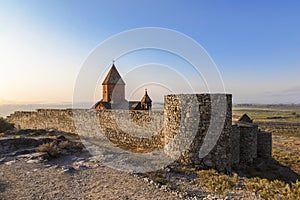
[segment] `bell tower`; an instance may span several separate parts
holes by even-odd
[[[105,102],[117,104],[121,103],[125,101],[125,83],[121,77],[114,64],[113,64],[110,70],[107,75],[102,84],[102,96],[103,94],[102,101]]]
[[[152,101],[147,92],[147,89],[145,89],[145,94],[141,100],[141,109],[144,110],[151,110],[152,105]]]

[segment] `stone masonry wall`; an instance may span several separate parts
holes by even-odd
[[[231,163],[231,110],[232,104],[231,95],[217,94],[198,94],[196,95],[169,95],[165,96],[165,105],[164,112],[142,111],[110,110],[99,111],[93,110],[70,110],[40,109],[35,112],[16,112],[6,118],[9,122],[14,123],[17,128],[24,129],[54,129],[75,134],[86,133],[88,137],[99,134],[104,133],[106,138],[117,145],[129,148],[141,148],[147,151],[164,148],[168,155],[175,158],[181,157],[180,161],[189,164],[193,164],[200,167],[215,168],[221,171],[229,170]],[[212,111],[215,117],[218,116],[215,122],[221,125],[218,137],[214,136],[214,131],[218,132],[218,130],[213,130],[208,137],[206,137],[211,121]],[[205,138],[206,140],[206,145],[213,145],[212,151],[199,159],[199,152]],[[224,113],[219,113],[217,106],[221,104],[222,97],[225,108]],[[225,117],[225,122],[220,117]],[[211,143],[215,139],[217,143]],[[212,109],[213,106],[216,110]]]
[[[238,124],[238,126],[240,130],[240,163],[246,163],[244,164],[251,163],[252,163],[255,158],[257,158],[257,138],[258,126],[256,125],[250,125]]]
[[[76,133],[73,117],[73,113],[71,109],[64,109],[66,110],[58,109],[39,109],[36,111],[30,112],[18,111],[14,113],[7,117],[8,122],[13,123],[17,129],[53,129],[65,132],[74,133]]]
[[[233,125],[232,128],[232,143],[231,147],[232,157],[232,164],[234,165],[238,165],[240,161],[240,130],[238,126],[237,125]]]
[[[171,95],[165,96],[165,116],[168,121],[165,134],[166,143],[174,138],[175,136],[182,135],[182,139],[177,142],[177,145],[170,145],[171,152],[175,153],[177,157],[181,151],[182,152],[180,161],[186,164],[191,164],[197,167],[204,168],[214,168],[220,171],[231,171],[231,150],[232,102],[232,95],[216,94],[206,94],[188,95],[184,95]],[[213,149],[207,154],[204,151],[211,148]],[[187,149],[186,151],[182,151],[183,148]],[[189,141],[190,137],[194,140]],[[213,117],[215,121],[211,121]],[[203,156],[200,152],[204,152]]]
[[[270,157],[272,148],[271,134],[263,132],[257,134],[257,126],[246,127],[239,124],[232,126],[232,96],[223,94],[184,94],[180,95],[169,95],[165,96],[165,100],[164,111],[102,110],[97,111],[93,109],[39,109],[33,112],[16,112],[7,117],[8,121],[15,124],[15,127],[21,129],[52,129],[70,133],[79,134],[84,137],[92,138],[95,136],[104,135],[104,138],[118,146],[135,151],[138,149],[147,152],[157,149],[163,149],[171,158],[180,158],[179,161],[186,164],[190,164],[202,168],[214,168],[220,171],[231,171],[231,166],[241,163],[251,163],[257,156],[264,157]]]
[[[87,132],[89,136],[93,133],[98,134],[100,129],[111,142],[129,147],[151,148],[158,148],[163,146],[162,128],[163,126],[163,111],[155,111],[150,113],[147,111],[110,110],[98,111],[91,109],[79,109],[75,110],[67,109],[63,110],[53,109],[39,109],[34,112],[17,112],[7,117],[8,122],[13,123],[17,129],[53,129],[69,133],[80,134],[85,137]]]
[[[257,153],[258,157],[267,158],[273,157],[272,156],[272,134],[267,132],[259,131],[257,135]]]

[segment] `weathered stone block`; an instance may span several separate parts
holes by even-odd
[[[272,134],[267,132],[259,131],[257,135],[257,156],[263,158],[268,158],[272,157]]]

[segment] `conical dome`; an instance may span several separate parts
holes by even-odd
[[[145,91],[145,94],[141,100],[141,103],[152,103],[152,101],[147,92],[147,88]]]
[[[122,84],[120,85],[125,85],[125,83],[117,70],[114,64],[113,64],[111,68],[103,82],[102,85],[114,85],[118,84],[118,85]]]

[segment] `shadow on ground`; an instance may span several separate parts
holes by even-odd
[[[247,176],[245,177],[250,178],[257,177],[267,179],[271,181],[275,180],[279,180],[283,181],[287,183],[295,182],[300,179],[300,175],[288,167],[285,166],[281,164],[276,160],[272,158],[271,158],[267,160],[258,159],[250,166],[243,167],[235,170],[240,176]]]

